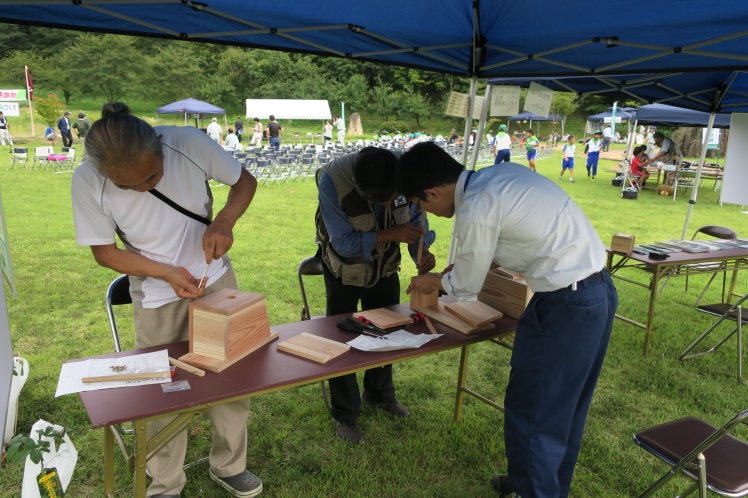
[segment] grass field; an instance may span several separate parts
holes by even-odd
[[[452,422],[452,412],[459,353],[455,350],[396,365],[397,396],[414,414],[405,421],[395,421],[365,408],[360,420],[367,441],[355,448],[335,440],[334,427],[316,384],[255,398],[249,422],[248,468],[263,479],[267,497],[492,497],[489,478],[505,468],[502,414],[475,400],[467,400],[461,424]],[[23,433],[39,418],[65,426],[80,453],[68,497],[101,497],[103,431],[92,430],[77,395],[53,398],[61,363],[68,359],[111,352],[112,346],[104,305],[105,290],[116,274],[96,265],[88,248],[76,246],[70,199],[70,174],[54,174],[48,171],[8,171],[8,150],[1,150],[0,181],[18,289],[18,300],[7,299],[14,350],[31,361],[31,376],[22,393],[18,426]],[[736,383],[734,339],[714,354],[684,364],[676,359],[679,353],[713,321],[692,308],[705,277],[691,279],[688,295],[681,279],[672,280],[663,291],[656,314],[651,355],[642,357],[643,331],[616,320],[608,355],[593,402],[571,493],[573,497],[624,497],[638,494],[665,469],[655,459],[636,447],[630,438],[636,430],[681,416],[696,415],[718,425],[746,406],[746,388]],[[301,312],[296,275],[297,262],[315,252],[313,220],[317,193],[312,181],[260,188],[251,207],[236,227],[232,255],[241,289],[266,295],[271,324],[297,321]],[[619,190],[611,186],[612,173],[601,173],[596,181],[588,181],[579,165],[576,184],[559,183],[585,211],[606,245],[614,232],[634,233],[639,243],[680,237],[688,205],[687,194],[676,199],[656,196],[652,187],[640,193],[638,200],[621,200]],[[472,349],[469,385],[500,401],[508,378],[509,352],[494,345],[482,344]],[[741,206],[719,206],[717,194],[706,181],[690,221],[689,236],[699,226],[710,224],[728,225],[743,235],[748,234],[748,216],[741,214]],[[189,469],[184,497],[223,497],[227,494],[208,478],[206,464]],[[620,312],[643,319],[648,300],[644,289],[619,283]],[[188,460],[207,455],[210,442],[209,424],[203,419],[191,428]],[[433,249],[439,269],[446,264],[451,220],[431,219],[439,237]],[[5,466],[0,473],[0,497],[20,497],[21,468]],[[121,458],[117,457],[116,496],[131,497],[132,481]],[[560,157],[538,160],[539,172],[557,182]],[[322,279],[308,286],[316,312],[324,309]],[[217,207],[225,201],[227,187],[214,187]],[[404,283],[416,270],[408,260],[400,276]],[[717,301],[719,285],[713,285],[706,300]],[[745,275],[740,277],[738,291],[748,291]],[[129,331],[131,320],[121,317],[122,328]],[[602,161],[603,172],[615,163]],[[628,275],[643,281],[644,275]],[[674,496],[675,485],[666,489]]]

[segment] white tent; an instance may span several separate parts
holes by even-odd
[[[260,120],[266,120],[270,115],[274,115],[277,120],[284,119],[293,119],[324,120],[332,118],[328,100],[307,100],[285,99],[246,99],[246,119],[260,118]]]

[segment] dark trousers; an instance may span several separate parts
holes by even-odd
[[[68,147],[72,146],[73,142],[72,132],[69,130],[66,132],[61,132],[63,147]]]
[[[400,283],[397,273],[382,279],[372,287],[366,288],[342,284],[341,280],[334,277],[325,265],[323,265],[327,301],[326,316],[356,312],[359,300],[361,301],[361,310],[366,310],[399,304],[400,294]],[[330,393],[333,418],[341,422],[350,423],[355,422],[360,412],[361,399],[356,374],[349,374],[329,380]],[[392,364],[365,371],[363,385],[373,402],[388,402],[395,399],[395,389],[392,377]]]
[[[596,151],[597,152],[589,152],[587,157],[586,168],[588,172],[588,177],[591,171],[592,176],[597,176],[597,170],[600,152]]]
[[[510,149],[503,149],[497,151],[497,155],[496,155],[494,164],[498,164],[502,162],[510,162],[511,158],[511,154]]]
[[[535,294],[519,319],[511,361],[511,370],[505,398],[505,441],[509,478],[514,491],[524,498],[552,498],[567,497],[580,447],[589,406],[606,353],[618,300],[614,285],[607,271],[603,270],[603,280],[587,285],[579,284],[577,291],[567,289]]]

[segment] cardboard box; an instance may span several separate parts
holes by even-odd
[[[504,277],[493,271],[489,271],[481,291],[478,295],[478,300],[511,317],[518,318],[524,311],[533,293],[522,278],[514,280]]]
[[[632,252],[635,244],[635,236],[633,235],[618,233],[613,235],[611,243],[611,251],[619,253],[628,254]]]

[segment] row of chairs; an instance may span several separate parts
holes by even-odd
[[[63,147],[60,154],[56,154],[52,146],[35,147],[33,158],[29,157],[29,149],[26,147],[15,147],[13,150],[13,156],[11,159],[11,165],[9,169],[16,169],[16,165],[21,166],[28,170],[37,170],[37,164],[41,168],[48,169],[54,171],[65,171],[74,169],[76,165],[76,149],[72,147]],[[29,159],[32,163],[29,165]]]

